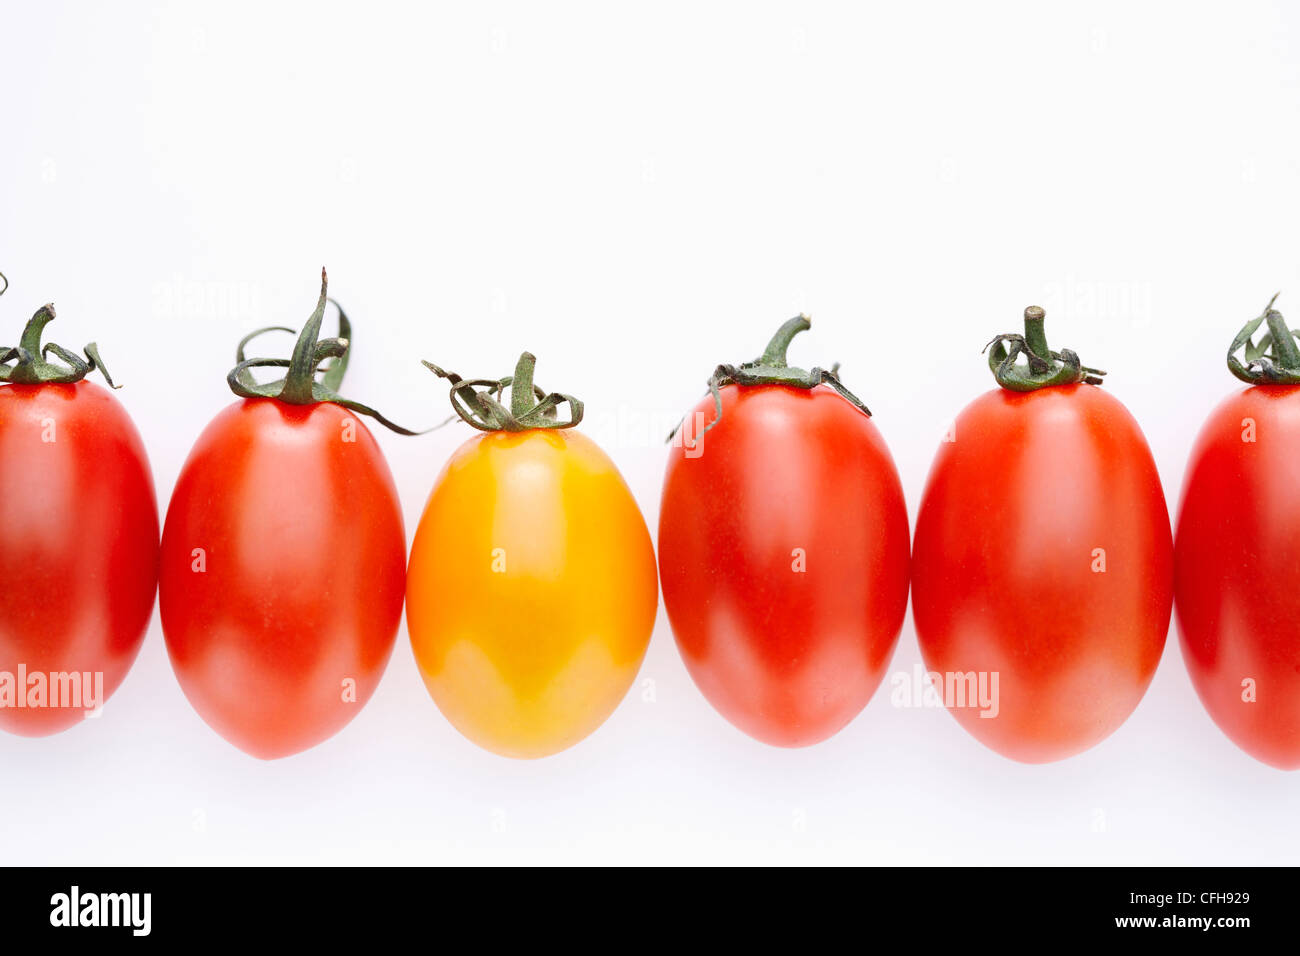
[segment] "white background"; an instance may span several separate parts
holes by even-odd
[[[537,352],[539,383],[586,399],[589,432],[613,455],[655,529],[667,429],[699,396],[714,364],[754,357],[779,322],[804,309],[815,323],[791,351],[796,365],[844,363],[843,378],[872,408],[901,472],[913,518],[930,460],[951,417],[992,382],[979,349],[994,333],[1016,329],[1025,304],[1045,305],[1052,344],[1075,348],[1144,425],[1173,507],[1188,449],[1209,408],[1236,386],[1222,364],[1227,342],[1279,287],[1283,312],[1300,319],[1300,10],[1280,4],[699,4],[644,4],[222,5],[205,15],[184,4],[6,4],[0,54],[0,267],[14,283],[0,303],[0,340],[10,341],[41,302],[59,306],[50,338],[72,348],[96,338],[150,452],[162,504],[199,429],[232,398],[223,382],[238,336],[259,324],[300,324],[314,305],[322,263],[358,327],[347,393],[419,427],[446,414],[445,388],[418,364],[422,357],[473,375],[507,375],[522,348]],[[375,698],[341,734],[310,752],[270,764],[247,757],[206,728],[178,690],[156,618],[137,664],[100,719],[47,739],[0,736],[0,861],[7,863],[280,862],[446,862],[1294,863],[1300,856],[1300,776],[1270,769],[1239,752],[1208,719],[1189,684],[1173,632],[1152,688],[1130,721],[1094,751],[1052,766],[1019,766],[981,747],[943,711],[892,707],[887,684],[845,732],[817,747],[787,752],[752,742],[716,715],[685,674],[662,612],[638,686],[602,729],[570,752],[535,763],[500,759],[462,740],[428,699],[403,632]],[[398,482],[410,534],[438,469],[469,429],[457,426],[417,440],[379,434]],[[909,616],[890,673],[909,672],[920,660]]]

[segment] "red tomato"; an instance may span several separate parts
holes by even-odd
[[[351,720],[373,693],[390,657],[400,619],[405,585],[405,536],[395,485],[377,442],[355,414],[335,404],[294,405],[255,397],[226,408],[205,430],[184,465],[169,506],[162,542],[161,613],[168,652],[184,692],[200,715],[223,737],[252,755],[269,759],[299,752],[330,737]]]
[[[1093,384],[1064,384],[1021,392],[1000,388],[980,396],[963,411],[933,464],[918,515],[913,554],[913,610],[920,646],[929,671],[944,676],[949,710],[972,735],[999,753],[1025,763],[1063,759],[1095,745],[1119,727],[1140,701],[1156,669],[1166,639],[1172,596],[1172,544],[1165,499],[1153,459],[1137,423],[1119,401]],[[988,692],[982,697],[956,695],[980,687]]]
[[[880,682],[904,621],[908,588],[909,528],[900,481],[886,444],[870,418],[826,386],[730,385],[720,388],[721,416],[693,448],[689,439],[673,449],[667,469],[659,525],[660,569],[665,606],[687,669],[709,702],[739,729],[765,743],[793,747],[814,744],[838,732],[863,709]],[[687,421],[713,422],[715,411],[712,397],[702,400]]]
[[[1198,694],[1215,722],[1237,745],[1261,761],[1282,769],[1300,769],[1300,456],[1300,386],[1251,386],[1229,397],[1214,410],[1199,435],[1189,461],[1177,525],[1176,551],[1176,607],[1184,657]]]
[[[54,733],[78,723],[94,704],[96,675],[101,675],[104,698],[115,692],[138,654],[153,608],[158,574],[158,516],[151,474],[142,440],[121,404],[104,388],[84,380],[73,384],[0,384],[0,523],[6,543],[0,549],[0,575],[6,603],[0,618],[0,673],[11,676],[12,700],[0,685],[0,728],[32,737]],[[33,703],[33,675],[79,674],[79,701],[54,692],[50,682],[42,706],[17,706],[17,696]],[[18,684],[20,667],[28,674],[27,687]]]
[[[227,740],[254,756],[268,759],[290,755],[326,740],[350,721],[373,693],[390,657],[401,615],[405,584],[405,536],[395,485],[378,444],[353,410],[369,415],[395,431],[410,434],[372,410],[337,394],[347,363],[351,327],[340,309],[340,337],[317,341],[327,299],[325,271],[317,308],[302,329],[291,360],[244,359],[243,348],[257,333],[241,342],[228,383],[244,400],[222,411],[201,435],[184,466],[172,496],[163,533],[160,584],[162,622],[169,655],[184,692],[203,719]],[[258,385],[249,371],[261,367],[288,367],[285,379]]]

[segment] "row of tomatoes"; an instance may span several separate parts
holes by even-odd
[[[407,559],[397,490],[364,416],[409,433],[340,393],[351,327],[340,309],[338,338],[319,338],[327,301],[323,275],[320,300],[288,359],[246,359],[242,341],[228,383],[241,400],[219,414],[198,439],[176,483],[161,536],[146,450],[121,404],[84,376],[104,365],[93,344],[82,356],[41,341],[53,307],[37,311],[17,347],[0,351],[0,583],[0,727],[28,736],[57,732],[81,720],[85,706],[55,697],[60,675],[102,673],[104,697],[119,685],[137,654],[158,592],[167,651],[186,697],[215,731],[250,754],[271,759],[308,749],[341,729],[374,692],[394,645],[404,602],[414,655],[437,707],[472,741],[510,757],[541,757],[580,742],[606,719],[630,688],[647,647],[661,590],[685,664],[706,698],[739,729],[769,744],[801,747],[830,737],[855,717],[877,689],[902,627],[910,587],[917,633],[937,693],[968,732],[1003,755],[1030,762],[1057,760],[1091,747],[1115,730],[1139,703],[1161,656],[1175,597],[1187,665],[1210,716],[1246,751],[1275,767],[1300,767],[1300,366],[1300,348],[1272,304],[1234,340],[1228,366],[1251,386],[1227,399],[1207,421],[1190,460],[1175,544],[1157,471],[1139,425],[1073,352],[1047,347],[1042,309],[1026,310],[1025,330],[990,342],[988,361],[999,386],[965,407],[942,444],[929,476],[912,541],[898,471],[866,408],[831,370],[790,368],[785,351],[809,323],[803,315],[783,325],[759,359],[714,371],[707,395],[675,432],[662,495],[658,563],[639,508],[609,457],[573,427],[583,418],[577,398],[537,388],[527,352],[509,378],[467,380],[429,364],[449,385],[453,411],[482,433],[461,445],[436,480]],[[261,385],[252,369],[284,368],[284,378]]]

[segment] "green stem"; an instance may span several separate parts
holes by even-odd
[[[1045,310],[1037,306],[1029,306],[1024,313],[1024,334],[1006,333],[997,336],[984,347],[989,356],[988,364],[996,380],[1001,386],[1010,390],[1024,392],[1062,385],[1079,384],[1100,385],[1106,372],[1082,365],[1078,355],[1071,350],[1051,351],[1045,333]],[[1022,354],[1026,360],[1026,365],[1017,364],[1017,360]]]
[[[524,431],[534,429],[562,429],[574,427],[581,422],[584,414],[584,404],[573,396],[560,393],[546,393],[534,383],[535,359],[533,354],[524,351],[517,362],[513,376],[500,379],[479,379],[467,380],[428,361],[422,363],[435,374],[450,383],[450,403],[457,417],[480,431]],[[508,408],[498,400],[507,387],[511,390],[511,400]],[[557,409],[564,404],[569,405],[569,418],[560,420]]]
[[[0,382],[27,385],[56,384],[71,384],[81,381],[92,371],[98,369],[111,388],[117,388],[100,357],[95,343],[88,344],[84,349],[85,357],[79,356],[54,343],[41,344],[45,329],[57,316],[52,303],[41,307],[26,324],[17,347],[0,347]],[[5,286],[0,289],[0,296],[8,289],[8,279],[0,274]],[[47,361],[51,354],[65,364],[61,365]]]
[[[1234,376],[1252,385],[1300,385],[1300,351],[1296,339],[1298,332],[1288,328],[1281,313],[1272,307],[1279,295],[1275,294],[1261,315],[1245,324],[1230,345],[1227,356],[1227,366]],[[1262,324],[1267,324],[1268,330],[1257,343],[1251,339]],[[1236,353],[1244,350],[1245,361],[1238,360]]]
[[[810,318],[803,313],[786,321],[773,336],[759,361],[761,365],[773,368],[788,368],[787,352],[792,340],[798,334],[811,328]]]
[[[53,304],[49,303],[41,307],[28,322],[21,335],[19,347],[34,355],[40,354],[42,349],[42,340],[45,328],[56,316]]]
[[[1300,369],[1300,348],[1297,348],[1296,340],[1286,325],[1281,313],[1271,308],[1266,311],[1266,320],[1271,336],[1273,365],[1289,369]]]
[[[835,363],[829,371],[818,367],[806,370],[788,365],[787,353],[794,336],[811,328],[811,320],[805,313],[785,321],[770,340],[763,354],[756,359],[736,365],[718,365],[707,383],[714,401],[715,416],[697,438],[708,432],[721,421],[722,409],[720,389],[728,385],[749,386],[778,385],[811,390],[821,385],[827,385],[866,416],[872,415],[866,405],[843,385],[838,375],[839,363]],[[681,427],[680,421],[666,439],[670,442]]]
[[[523,420],[537,405],[534,389],[535,356],[528,352],[523,352],[517,363],[511,385],[511,413],[516,420]]]
[[[1051,354],[1045,333],[1045,310],[1037,306],[1031,306],[1026,309],[1024,314],[1025,340],[1028,347],[1035,355],[1045,360],[1049,358]]]
[[[253,338],[271,331],[293,331],[282,326],[259,329],[241,339],[236,351],[236,365],[227,375],[228,385],[237,396],[248,398],[270,398],[294,405],[333,403],[370,417],[394,432],[406,435],[422,434],[397,425],[372,408],[341,396],[339,392],[350,355],[351,325],[344,311],[339,307],[339,337],[323,340],[319,338],[328,297],[326,271],[322,269],[320,295],[315,309],[299,334],[290,359],[245,358],[245,347]],[[253,368],[288,368],[284,378],[265,384],[258,384],[250,372]],[[328,366],[321,365],[326,359],[333,359]]]

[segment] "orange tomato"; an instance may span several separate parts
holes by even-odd
[[[562,751],[587,737],[607,719],[631,687],[645,653],[657,611],[657,577],[653,547],[643,517],[617,468],[595,443],[576,431],[536,430],[491,432],[472,438],[457,450],[436,482],[415,536],[408,572],[406,611],[413,650],[428,690],[443,713],[462,734],[488,750],[511,757],[534,758]]]

